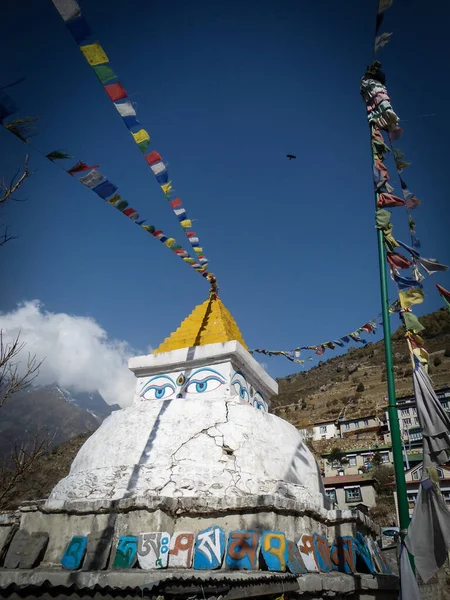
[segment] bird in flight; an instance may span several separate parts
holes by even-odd
[[[287,154],[286,156],[288,159],[289,160],[296,159],[296,156],[291,154]]]

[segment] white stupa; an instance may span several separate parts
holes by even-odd
[[[195,308],[179,327],[153,354],[132,358],[128,365],[137,378],[133,405],[113,413],[85,443],[74,460],[69,475],[59,482],[52,492],[47,504],[55,506],[74,501],[113,500],[159,497],[194,497],[199,499],[218,498],[276,496],[304,502],[319,508],[324,506],[322,482],[317,464],[296,428],[282,419],[268,412],[272,396],[278,392],[278,385],[250,355],[237,325],[229,312],[214,294],[209,300]]]

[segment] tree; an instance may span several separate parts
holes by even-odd
[[[344,466],[348,464],[348,460],[345,453],[339,447],[335,447],[331,449],[331,450],[328,456],[327,461],[331,466],[335,465],[336,463],[340,466]]]
[[[360,393],[364,392],[365,388],[364,384],[361,382],[360,382],[357,387],[356,390],[359,394]]]
[[[383,463],[383,459],[380,452],[378,451],[376,451],[373,455],[371,461],[371,462],[374,467],[380,467]]]
[[[27,443],[18,444],[12,441],[9,455],[0,462],[0,510],[7,508],[13,497],[16,487],[26,479],[36,467],[37,460],[46,452],[51,444],[51,440],[46,430],[38,426],[31,434]],[[11,341],[5,343],[3,333],[0,329],[0,410],[18,392],[27,389],[32,383],[38,374],[41,363],[37,361],[36,356],[28,354],[25,367],[20,364],[19,355],[24,352],[25,344],[20,338],[20,333]],[[26,156],[23,168],[18,170],[8,185],[3,178],[0,184],[0,208],[4,207],[8,201],[17,201],[15,194],[30,174],[28,167],[28,156]],[[15,238],[8,233],[8,227],[0,221],[0,247]]]
[[[19,169],[11,180],[9,184],[7,184],[4,177],[0,183],[0,209],[4,207],[8,201],[17,201],[15,194],[29,176],[30,174],[28,167],[28,157],[26,155],[23,169]],[[15,238],[8,233],[8,227],[0,221],[0,246],[4,245],[8,242]]]

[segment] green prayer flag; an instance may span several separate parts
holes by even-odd
[[[414,314],[409,312],[406,312],[402,314],[404,319],[405,325],[407,330],[411,330],[417,332],[421,331],[425,329],[418,319]]]
[[[386,229],[390,222],[391,214],[390,212],[384,209],[377,209],[376,212],[376,228],[378,229],[382,229],[382,230]]]
[[[102,84],[106,83],[116,78],[116,75],[112,69],[108,64],[101,64],[93,66],[93,68],[98,78]]]
[[[144,140],[138,144],[138,146],[143,154],[144,153],[145,153],[150,143],[150,140]]]

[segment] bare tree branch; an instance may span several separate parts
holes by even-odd
[[[19,189],[26,179],[30,174],[28,167],[28,163],[29,157],[26,155],[23,169],[18,170],[12,179],[9,185],[6,184],[4,178],[0,185],[1,190],[3,195],[0,198],[0,206],[10,199],[14,199],[13,196],[15,192]],[[20,175],[21,170],[23,171]]]
[[[4,206],[9,201],[20,201],[13,196],[30,175],[28,164],[29,157],[26,155],[23,168],[19,168],[9,184],[6,183],[4,177],[0,183],[0,208]],[[8,234],[8,226],[1,226],[5,228],[0,237],[0,247],[4,245],[8,242],[16,238],[13,236]]]
[[[20,390],[27,389],[38,375],[38,371],[43,361],[38,362],[35,355],[28,354],[26,368],[19,369],[20,363],[14,360],[24,348],[25,344],[20,341],[20,332],[12,342],[5,344],[3,338],[3,333],[0,329],[0,408],[7,402],[12,395]]]
[[[0,467],[0,510],[7,509],[13,499],[16,488],[37,469],[39,460],[49,449],[55,436],[50,436],[47,430],[41,426],[38,426],[29,442],[19,444],[13,444],[8,459],[5,459]]]

